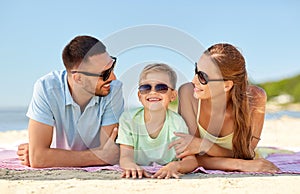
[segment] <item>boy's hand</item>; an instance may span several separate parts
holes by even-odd
[[[182,174],[178,172],[179,168],[178,170],[178,162],[174,161],[176,162],[170,162],[170,163],[163,167],[152,176],[151,178],[165,179],[174,178],[179,179]]]
[[[122,167],[123,169],[123,173],[121,177],[124,178],[128,178],[132,177],[133,179],[138,178],[140,179],[144,177],[149,178],[151,177],[151,175],[147,173],[144,169],[134,163],[130,163],[132,164],[127,164],[126,166]]]

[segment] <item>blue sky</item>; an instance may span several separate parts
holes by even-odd
[[[205,1],[154,0],[148,1],[135,0],[121,1],[112,0],[108,1],[55,1],[12,1],[0,1],[0,17],[1,29],[0,44],[1,66],[0,81],[2,91],[0,97],[0,107],[19,106],[27,106],[30,101],[34,82],[43,75],[53,70],[64,69],[61,58],[61,53],[64,46],[75,36],[85,34],[94,36],[102,40],[119,31],[136,26],[153,24],[171,27],[185,33],[194,38],[205,48],[215,43],[222,42],[228,42],[238,47],[242,52],[246,60],[249,77],[252,81],[257,83],[272,80],[276,80],[295,75],[300,73],[300,37],[300,3],[296,0],[234,1],[225,1],[217,0],[212,3]],[[162,61],[170,64],[184,75],[186,81],[191,80],[193,75],[193,62],[167,49],[152,47],[138,48],[130,49],[123,53],[119,53],[116,74],[122,77],[130,68],[139,63],[150,61]],[[109,52],[111,45],[107,45]]]

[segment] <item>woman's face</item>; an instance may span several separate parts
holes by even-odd
[[[196,72],[192,82],[194,85],[194,97],[198,99],[209,99],[215,96],[223,95],[225,94],[224,89],[225,86],[224,83],[222,75],[218,67],[208,55],[204,54],[203,54],[199,60],[196,66]]]

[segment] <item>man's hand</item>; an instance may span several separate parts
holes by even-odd
[[[119,153],[120,155],[119,147],[116,143],[115,145],[115,140],[117,136],[118,132],[118,128],[115,127],[111,135],[103,146],[100,148],[90,150],[95,153],[93,154],[96,154],[99,159],[100,157],[100,159],[108,164],[117,164],[119,161]]]
[[[23,143],[25,144],[20,144],[18,147],[17,155],[19,156],[18,158],[21,162],[22,165],[30,166],[29,155],[29,144],[27,143]]]

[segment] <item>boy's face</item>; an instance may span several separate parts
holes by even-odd
[[[168,74],[167,74],[163,72],[155,72],[151,73],[148,73],[145,78],[145,79],[141,80],[140,87],[143,85],[147,85],[143,89],[147,88],[148,90],[141,91],[139,89],[138,94],[138,96],[140,101],[146,110],[147,109],[152,110],[156,110],[167,109],[170,102],[175,100],[177,96],[177,91],[172,89],[170,81]],[[165,85],[169,87],[168,88],[164,87]],[[151,86],[151,90],[149,90],[150,89],[149,85]]]

